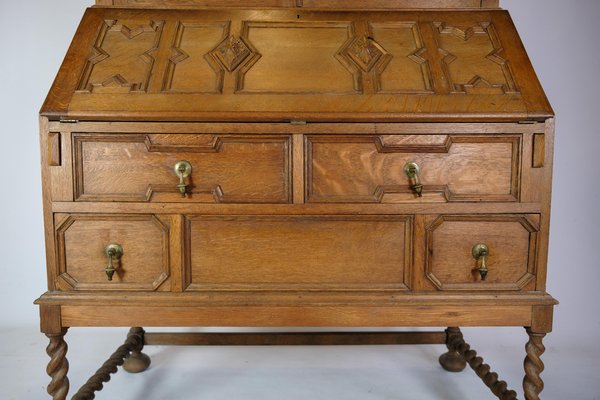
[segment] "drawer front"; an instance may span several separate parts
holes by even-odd
[[[517,135],[360,135],[356,136],[308,136],[306,140],[306,200],[311,202],[382,203],[475,201],[496,202],[518,202],[520,181],[519,175],[521,136]],[[410,180],[404,167],[411,162],[419,166],[418,182]],[[416,183],[423,185],[420,198],[411,186]]]
[[[291,203],[290,145],[288,136],[249,136],[196,134],[73,134],[75,185],[75,198],[79,201],[186,202],[213,203]],[[174,166],[181,161],[187,161],[192,168],[181,183]],[[184,197],[180,191],[179,184],[184,184]]]
[[[187,232],[190,250],[186,276],[187,290],[402,290],[408,289],[411,254],[412,217],[398,216],[195,216],[187,221]]]
[[[426,229],[426,257],[425,268],[426,278],[437,290],[526,290],[533,289],[535,282],[536,264],[537,233],[539,229],[539,215],[508,215],[452,216],[443,215],[429,217],[430,222]],[[474,248],[479,245],[486,245],[487,254],[481,253],[482,247]],[[483,272],[485,279],[481,278]]]
[[[168,219],[151,215],[132,216],[128,215],[60,215],[56,217],[56,237],[58,260],[58,270],[57,287],[63,290],[169,290],[167,282],[170,274],[169,238],[170,224]],[[107,272],[109,264],[108,245],[119,245],[123,253],[114,252],[110,262],[115,270],[110,281]]]

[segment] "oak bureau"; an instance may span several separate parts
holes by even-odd
[[[449,350],[439,358],[443,368],[457,373],[469,364],[498,399],[512,400],[518,397],[464,341],[460,326],[522,326],[528,334],[523,385],[525,400],[540,399],[543,338],[552,328],[553,298],[545,292],[546,282],[554,125],[552,111],[508,13],[495,0],[243,0],[98,0],[86,13],[41,112],[41,143],[48,291],[39,298],[42,331],[49,337],[48,393],[55,400],[64,400],[69,392],[66,331],[76,327],[131,327],[125,342],[72,398],[91,399],[121,364],[128,372],[141,372],[151,364],[143,345],[445,344]],[[142,327],[288,327],[287,333],[146,333]],[[385,328],[449,326],[445,331],[399,332]],[[293,332],[297,327],[332,328],[331,332]],[[349,327],[380,327],[379,332],[338,331]]]

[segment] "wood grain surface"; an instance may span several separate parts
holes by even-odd
[[[308,202],[337,202],[341,203],[364,202],[391,202],[504,201],[517,201],[519,192],[520,138],[506,135],[501,137],[487,136],[452,136],[436,135],[427,137],[377,136],[328,136],[308,137],[306,153],[307,173],[306,180],[307,198]],[[409,186],[409,181],[403,167],[410,162],[415,162],[420,168],[419,179],[424,186],[422,198],[417,198]]]
[[[542,120],[553,115],[508,14],[500,10],[460,12],[411,11],[326,11],[277,9],[251,10],[234,9],[193,11],[92,8],[88,12],[41,113],[51,119],[177,121],[288,121],[293,120],[324,121],[499,121]]]
[[[431,222],[427,227],[426,275],[436,288],[442,290],[518,290],[526,288],[531,289],[535,283],[535,259],[538,227],[536,223],[524,216],[511,215],[483,216],[448,216],[430,217]],[[478,244],[488,245],[489,251],[486,261],[489,272],[484,282],[478,271],[479,264],[472,254],[472,247]]]
[[[292,201],[291,184],[291,138],[287,136],[275,136],[271,137],[200,135],[126,135],[78,134],[74,136],[75,191],[76,201],[136,201],[244,203],[287,203]],[[174,170],[175,163],[184,160],[192,165],[191,175],[184,182],[189,185],[186,196],[182,197],[177,187],[179,179]]]
[[[190,283],[189,290],[282,290],[286,291],[309,290],[350,290],[354,291],[395,290],[408,290],[412,229],[410,217],[400,216],[289,216],[267,217],[192,217],[188,224],[190,261],[189,270]]]
[[[56,400],[66,400],[68,389],[65,333],[69,327],[132,326],[137,348],[129,360],[142,356],[143,326],[204,327],[288,327],[522,326],[529,332],[524,385],[526,398],[537,399],[543,387],[542,337],[552,330],[554,299],[546,291],[554,131],[553,113],[508,13],[498,9],[498,0],[240,0],[96,0],[96,6],[87,10],[41,112],[40,132],[48,290],[36,302],[40,307],[41,330],[50,337],[49,394]],[[345,334],[156,334],[146,337],[151,344],[301,344],[447,343],[463,367],[467,361],[497,397],[517,397],[463,340],[458,327],[446,332]],[[125,343],[74,397],[93,398],[131,350]],[[108,244],[124,247],[111,282],[106,274]],[[408,162],[418,163],[422,197],[417,196],[404,169]],[[471,249],[478,243],[488,245],[486,280]],[[191,175],[180,180],[173,167],[184,159],[192,165]]]

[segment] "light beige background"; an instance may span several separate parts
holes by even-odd
[[[599,0],[505,0],[502,5],[510,10],[558,117],[548,291],[561,301],[555,316],[555,332],[547,337],[545,399],[600,400],[599,363],[600,303],[596,294],[600,292],[600,10]],[[0,399],[45,399],[45,338],[37,332],[38,311],[31,302],[45,290],[45,276],[37,114],[88,1],[84,0],[0,0],[0,383]],[[302,399],[471,399],[492,398],[470,371],[457,375],[443,374],[435,363],[440,347],[394,349],[369,347],[347,349],[210,349],[170,350],[151,348],[156,366],[144,376],[118,375],[98,399],[113,399],[129,393],[132,399]],[[519,389],[525,336],[521,329],[468,329],[468,338],[513,387]],[[122,339],[123,330],[78,330],[69,332],[73,385],[78,387]]]

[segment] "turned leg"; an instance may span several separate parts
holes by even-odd
[[[544,365],[540,357],[544,353],[545,348],[542,342],[546,334],[544,333],[536,333],[527,328],[527,333],[529,336],[529,340],[526,346],[526,357],[524,362],[525,376],[523,383],[523,386],[526,400],[540,400],[539,394],[543,391],[544,384],[540,376],[540,375],[544,369]]]
[[[129,337],[135,338],[134,347],[130,354],[124,359],[123,369],[130,373],[139,373],[145,371],[150,366],[151,362],[150,357],[142,352],[144,345],[144,335],[145,331],[140,327],[135,327],[130,329]]]
[[[446,331],[447,337],[446,344],[449,351],[443,354],[438,358],[441,365],[446,371],[453,372],[459,372],[464,370],[467,364],[463,356],[458,351],[457,344],[464,338],[459,328],[453,327],[449,327]]]
[[[64,339],[64,337],[67,331],[65,328],[61,333],[55,334],[45,334],[51,340],[46,350],[51,359],[47,367],[47,374],[52,378],[50,383],[47,387],[47,392],[51,395],[53,400],[66,400],[69,389],[69,381],[67,377],[69,366],[66,356],[68,347]]]

